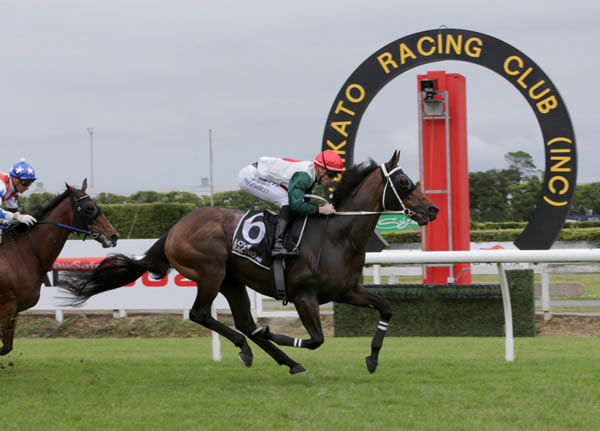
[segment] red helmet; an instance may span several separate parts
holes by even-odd
[[[325,168],[330,171],[342,172],[344,170],[342,158],[338,154],[332,150],[326,150],[321,152],[315,157],[314,162],[315,166],[318,167]]]

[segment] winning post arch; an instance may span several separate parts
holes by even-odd
[[[503,76],[527,101],[535,115],[542,132],[545,158],[545,170],[542,189],[529,223],[514,243],[520,249],[549,249],[558,236],[566,219],[575,191],[577,168],[575,135],[567,109],[557,89],[541,68],[526,55],[506,42],[485,34],[463,29],[436,29],[416,33],[399,39],[381,48],[365,60],[350,76],[339,91],[329,112],[322,142],[322,149],[332,149],[341,155],[346,165],[353,164],[355,139],[362,116],[377,93],[391,80],[414,67],[445,60],[457,60],[478,64]]]

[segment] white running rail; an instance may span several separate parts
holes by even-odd
[[[473,251],[391,251],[376,253],[367,253],[365,264],[425,264],[442,263],[446,264],[463,263],[496,263],[502,292],[505,321],[505,360],[511,362],[515,359],[514,346],[512,312],[509,293],[503,263],[554,263],[577,262],[600,262],[600,249],[556,249],[554,250],[495,250]]]

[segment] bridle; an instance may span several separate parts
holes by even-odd
[[[51,224],[75,231],[86,235],[95,240],[99,235],[86,229],[94,220],[102,214],[101,210],[88,194],[85,194],[79,197],[71,196],[71,201],[74,219],[72,226],[50,221],[41,220],[36,224]],[[93,205],[84,205],[90,203]]]
[[[336,211],[333,215],[340,215],[344,216],[349,215],[363,215],[386,214],[402,214],[409,217],[415,214],[414,211],[406,207],[392,180],[392,175],[398,171],[402,171],[401,167],[398,166],[388,172],[385,164],[381,164],[380,166],[385,183],[382,198],[382,205],[383,211]],[[388,185],[389,185],[402,209],[400,210],[388,210],[386,207],[386,197]],[[411,184],[405,197],[417,188],[411,180]]]

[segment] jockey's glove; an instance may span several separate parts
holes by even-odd
[[[29,226],[30,226],[34,225],[37,221],[33,216],[25,214],[17,214],[16,216],[16,220],[21,223],[23,223]]]

